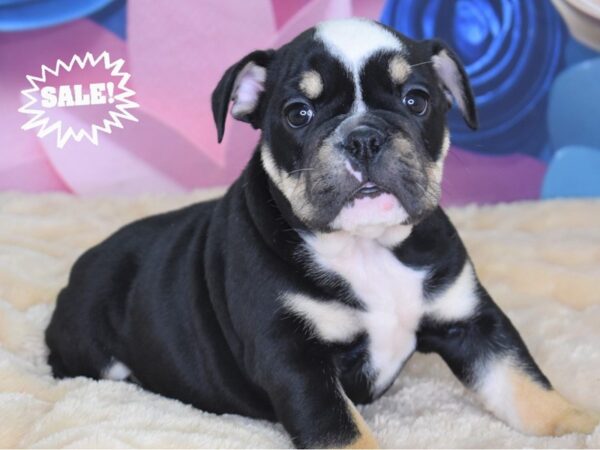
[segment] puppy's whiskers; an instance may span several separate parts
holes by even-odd
[[[422,62],[413,64],[408,67],[415,67],[428,64],[433,64],[433,61],[424,61]]]
[[[303,168],[301,169],[297,169],[293,170],[288,173],[289,175],[301,172],[307,171],[316,170],[315,168]]]

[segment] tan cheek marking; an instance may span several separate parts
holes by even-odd
[[[266,144],[262,144],[261,149],[261,160],[264,168],[270,178],[281,191],[291,204],[292,208],[298,217],[304,220],[310,220],[316,213],[314,209],[307,199],[305,178],[300,175],[296,176],[291,176],[286,172],[277,167],[270,149]]]
[[[309,70],[303,74],[299,85],[300,89],[309,99],[313,100],[319,97],[323,90],[323,82],[322,78],[319,73],[313,70]]]
[[[330,136],[324,140],[317,152],[316,159],[317,163],[316,168],[325,168],[326,173],[340,173],[346,170],[345,163],[347,161],[341,152],[334,147],[335,137]]]
[[[406,162],[417,163],[417,159],[414,154],[414,150],[411,142],[400,134],[398,134],[393,137],[392,146],[401,156],[409,161],[404,161]]]
[[[402,56],[396,55],[390,60],[389,64],[388,71],[392,80],[396,84],[403,84],[408,78],[411,72],[411,67],[408,63]]]
[[[513,393],[516,404],[516,408],[520,417],[525,431],[539,435],[551,435],[556,436],[569,433],[591,433],[599,422],[600,416],[580,410],[568,401],[554,389],[546,390],[518,369],[512,369],[509,376],[513,387]]]
[[[438,162],[430,163],[427,168],[428,178],[431,183],[435,183],[439,185],[441,182],[443,174],[443,165]]]
[[[442,144],[439,161],[444,161],[448,153],[450,146],[450,136],[449,129],[445,127],[444,132],[443,140]]]
[[[450,147],[450,136],[447,127],[444,131],[444,135],[442,145],[440,151],[440,156],[437,161],[428,164],[427,172],[429,183],[429,188],[435,197],[441,197],[441,184],[443,176],[444,163]]]
[[[432,162],[427,169],[430,180],[438,184],[442,182],[443,171],[445,159],[448,153],[450,145],[450,136],[447,127],[444,131],[444,135],[442,145],[440,151],[440,156],[437,161]]]
[[[441,190],[439,182],[435,182],[439,177],[441,180],[441,169],[435,164],[429,164],[423,161],[415,154],[415,150],[411,142],[401,135],[397,135],[393,137],[392,146],[402,158],[403,164],[407,166],[411,169],[414,182],[418,183],[422,186],[426,186],[423,192],[423,205],[428,208],[434,206],[438,203],[441,196]]]

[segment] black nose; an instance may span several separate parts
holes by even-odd
[[[357,128],[347,135],[344,145],[347,151],[357,159],[365,161],[372,159],[379,151],[383,143],[384,138],[382,133],[376,129],[368,126],[363,125]]]

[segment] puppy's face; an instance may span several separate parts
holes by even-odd
[[[470,127],[477,126],[472,94],[462,66],[452,52],[439,41],[413,41],[375,22],[362,19],[350,19],[323,23],[307,31],[277,51],[254,52],[228,70],[213,96],[213,109],[221,138],[229,100],[233,100],[232,115],[262,129],[260,149],[264,169],[288,202],[294,214],[310,229],[322,231],[344,230],[360,234],[404,223],[415,223],[438,205],[444,159],[450,143],[444,116],[454,98]]]

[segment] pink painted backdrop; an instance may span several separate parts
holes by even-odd
[[[308,27],[322,20],[353,16],[379,18],[384,0],[306,0],[296,1],[274,0],[152,0],[129,0],[127,7],[127,39],[123,40],[107,29],[87,18],[45,29],[0,34],[0,190],[16,190],[32,192],[61,191],[82,195],[160,193],[181,192],[196,188],[226,185],[238,175],[251,154],[258,135],[247,125],[229,119],[224,141],[218,145],[210,109],[210,95],[224,70],[231,64],[253,49],[277,47]],[[98,146],[86,141],[70,142],[63,148],[57,148],[54,134],[39,139],[34,131],[23,131],[20,127],[28,119],[17,111],[26,101],[19,91],[27,87],[26,74],[39,74],[42,64],[53,65],[58,58],[68,60],[75,54],[108,52],[112,59],[124,58],[126,70],[131,73],[130,85],[136,92],[134,99],[141,107],[134,112],[139,122],[126,122],[111,134],[100,134]],[[446,203],[486,202],[524,198],[537,198],[545,167],[543,163],[525,156],[485,156],[451,148],[444,181]],[[65,120],[85,122],[101,113],[97,110],[81,108],[68,109],[64,113]],[[79,84],[94,81],[89,74],[72,75]]]

